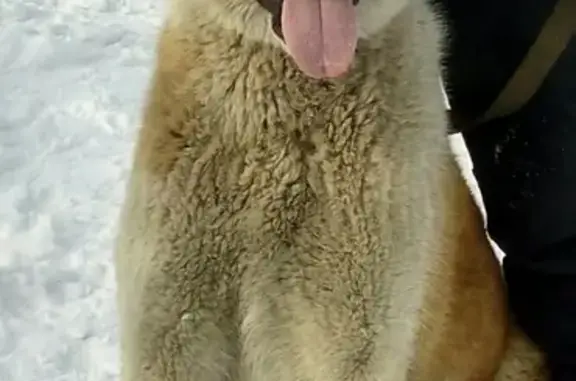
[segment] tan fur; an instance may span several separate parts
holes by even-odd
[[[419,0],[362,0],[357,8],[361,38],[354,67],[344,78],[330,81],[310,80],[299,71],[269,31],[268,15],[251,0],[174,0],[158,46],[158,60],[138,142],[119,235],[116,260],[118,283],[123,381],[367,381],[438,380],[477,381],[492,380],[505,360],[497,380],[540,380],[540,355],[517,330],[509,331],[498,265],[484,235],[480,216],[448,147],[442,98],[438,85],[440,33],[429,9]]]

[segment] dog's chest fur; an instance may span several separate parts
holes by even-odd
[[[383,211],[389,172],[393,164],[384,148],[383,140],[395,138],[386,127],[387,120],[372,94],[365,94],[365,100],[359,100],[353,89],[343,87],[317,92],[318,98],[301,100],[294,92],[283,88],[266,90],[259,93],[243,94],[244,102],[223,99],[219,104],[207,105],[199,112],[218,116],[198,129],[180,159],[186,168],[194,161],[184,192],[196,200],[195,216],[206,216],[207,221],[198,220],[197,224],[209,224],[210,219],[226,221],[243,221],[239,229],[249,229],[252,234],[270,234],[282,240],[291,240],[300,229],[314,229],[309,224],[313,222],[319,234],[333,234],[326,229],[336,229],[340,235],[344,229],[368,228],[370,216],[373,225]],[[234,99],[240,90],[232,89],[229,98]],[[260,98],[262,102],[250,102]]]
[[[187,215],[198,241],[212,242],[220,235],[222,244],[213,255],[229,257],[229,268],[220,270],[241,282],[241,278],[250,279],[251,284],[261,283],[261,287],[296,287],[304,295],[334,299],[325,307],[355,310],[354,304],[371,307],[370,300],[386,303],[382,298],[378,299],[373,285],[387,283],[375,281],[382,273],[394,231],[387,228],[396,217],[390,207],[395,202],[404,202],[391,189],[394,185],[414,176],[405,165],[394,160],[404,135],[399,130],[412,126],[395,113],[394,104],[398,99],[383,100],[383,90],[372,81],[356,81],[362,85],[299,82],[289,77],[300,75],[286,68],[285,76],[263,79],[253,76],[249,68],[232,76],[227,84],[225,76],[219,80],[226,85],[199,103],[195,111],[200,120],[177,161],[171,176],[180,183]],[[214,277],[230,286],[229,278],[215,273]],[[269,86],[258,88],[258,81],[265,82]],[[409,157],[403,148],[402,157]],[[208,258],[196,257],[201,262]]]

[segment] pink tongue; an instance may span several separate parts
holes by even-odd
[[[282,30],[288,51],[301,70],[306,74],[315,78],[337,77],[345,73],[349,68],[354,57],[357,39],[356,32],[356,21],[355,8],[352,0],[284,0],[282,11]]]

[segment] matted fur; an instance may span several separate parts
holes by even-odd
[[[492,380],[502,362],[509,332],[498,264],[483,232],[482,221],[450,151],[446,135],[446,121],[441,93],[438,86],[440,39],[439,27],[423,0],[361,0],[357,11],[361,39],[353,69],[343,78],[327,81],[308,79],[296,67],[270,32],[268,14],[253,0],[174,0],[159,41],[157,63],[138,141],[119,234],[116,261],[117,268],[123,381],[371,381],[436,380],[475,381]],[[514,336],[500,379],[537,380],[541,357],[520,334]]]

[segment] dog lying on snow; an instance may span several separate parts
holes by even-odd
[[[438,85],[441,33],[434,16],[423,0],[174,0],[159,40],[156,67],[138,141],[119,234],[116,259],[120,321],[123,381],[261,381],[544,380],[541,355],[508,318],[499,267],[484,234],[481,217],[448,146],[444,105]]]

